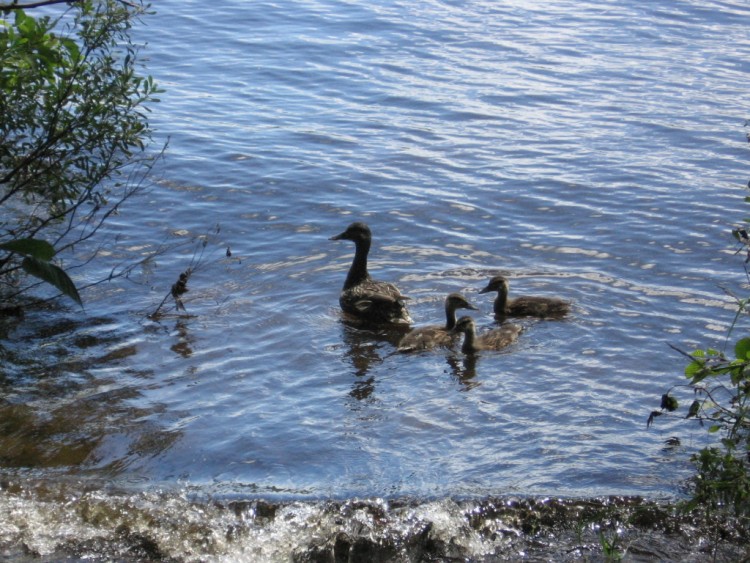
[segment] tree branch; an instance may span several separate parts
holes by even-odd
[[[18,4],[16,0],[15,0],[13,4],[7,5],[0,5],[0,10],[6,11],[15,10],[19,10],[31,8],[35,8],[50,5],[64,3],[76,3],[83,0],[42,0],[35,2],[27,4]]]
[[[12,4],[0,4],[0,11],[5,11],[31,9],[51,5],[64,3],[69,4],[75,4],[84,0],[42,0],[25,4],[18,4],[17,0]],[[138,8],[139,6],[126,0],[116,0],[122,4],[134,8]]]

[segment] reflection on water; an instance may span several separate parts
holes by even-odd
[[[392,357],[405,356],[397,350],[398,344],[408,329],[400,328],[388,328],[364,329],[360,326],[351,326],[342,321],[341,327],[342,343],[344,347],[344,356],[351,365],[355,378],[349,395],[358,400],[371,399],[376,389],[376,379],[370,373],[372,367],[382,364]],[[417,355],[443,355],[451,373],[466,391],[482,384],[476,378],[477,355],[465,355],[457,351],[458,345],[453,349],[440,348],[433,350],[406,354],[406,356]]]
[[[188,319],[180,317],[176,321],[175,326],[175,330],[177,337],[177,342],[170,347],[171,350],[184,358],[188,358],[194,353],[191,346],[195,339],[190,333]]]
[[[352,383],[350,396],[360,401],[373,398],[376,385],[376,378],[369,373],[372,367],[382,363],[388,352],[385,344],[395,345],[403,334],[404,329],[374,328],[370,329],[364,328],[358,323],[349,324],[342,316],[341,327],[341,334],[344,356],[351,365],[355,379]]]
[[[96,497],[82,509],[63,495],[40,504],[4,497],[22,515],[16,529],[31,553],[51,553],[44,530],[52,520],[57,539],[154,541],[164,553],[180,557],[197,544],[245,558],[279,551],[313,536],[319,523],[337,521],[333,538],[388,515],[388,511],[299,504],[264,528],[245,511],[215,516],[213,504],[187,506],[183,486],[202,495],[314,497],[486,497],[516,491],[528,496],[680,495],[689,451],[663,452],[664,437],[678,434],[686,448],[701,447],[705,431],[665,424],[646,432],[645,416],[666,388],[682,381],[682,359],[669,354],[668,342],[685,349],[722,342],[736,304],[719,289],[747,283],[726,229],[740,209],[746,168],[747,8],[743,2],[679,2],[679,13],[647,2],[567,2],[378,2],[202,3],[183,11],[173,0],[163,0],[140,33],[148,34],[148,70],[167,90],[149,117],[159,132],[172,137],[159,182],[141,201],[130,201],[102,232],[110,255],[75,271],[76,283],[104,278],[128,258],[165,248],[127,277],[85,290],[86,312],[29,310],[23,322],[0,319],[0,462],[12,475],[32,466],[48,482],[72,474],[174,490],[156,501]],[[559,295],[576,303],[567,321],[530,323],[518,345],[504,353],[463,354],[449,350],[404,356],[394,351],[401,334],[350,327],[340,319],[337,298],[352,257],[326,240],[354,220],[366,220],[376,234],[370,273],[402,288],[416,326],[444,322],[439,304],[449,292],[462,291],[478,306],[477,327],[492,327],[491,301],[476,294],[496,272],[511,277],[515,294]],[[466,526],[464,511],[446,501],[430,529],[450,546],[477,541],[451,555],[484,557],[487,540],[512,543],[517,530],[499,521],[478,529]],[[147,319],[186,269],[193,270],[184,304],[189,314]],[[405,508],[396,538],[428,509],[422,504]],[[112,515],[113,529],[103,532],[95,526]],[[144,504],[152,530],[140,526]],[[332,553],[318,544],[317,561]]]
[[[139,352],[137,344],[129,341],[127,335],[120,332],[121,324],[111,318],[93,317],[82,321],[56,318],[62,311],[53,311],[43,315],[42,325],[16,327],[26,335],[18,339],[0,341],[0,357],[3,367],[0,371],[0,386],[5,391],[0,403],[0,462],[4,467],[36,469],[59,468],[85,471],[94,468],[114,476],[133,459],[140,459],[161,455],[179,439],[181,433],[165,429],[156,416],[163,410],[157,402],[144,407],[140,404],[141,390],[155,374],[148,368],[122,370],[123,361],[135,357]]]
[[[452,374],[465,390],[468,391],[482,384],[481,381],[477,380],[477,375],[476,368],[478,359],[477,355],[473,354],[466,355],[448,354],[446,359]]]

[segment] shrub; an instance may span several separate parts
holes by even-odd
[[[677,349],[688,361],[684,371],[688,383],[672,387],[661,397],[661,409],[650,413],[647,424],[651,425],[658,416],[669,414],[696,420],[717,438],[715,444],[704,448],[691,457],[697,470],[692,483],[692,498],[680,506],[684,511],[702,510],[707,516],[719,518],[725,522],[731,518],[735,528],[746,534],[750,529],[750,474],[747,469],[750,462],[750,337],[740,337],[728,353],[727,349],[740,322],[746,315],[750,299],[738,299],[737,309],[721,350],[713,348],[700,349],[687,353]],[[747,265],[750,260],[750,239],[746,230],[734,229],[733,234],[746,251],[745,272],[750,282]],[[680,391],[688,393],[687,411],[680,412],[680,405],[676,395]]]
[[[0,241],[0,296],[7,301],[33,287],[23,274],[29,274],[50,284],[80,303],[75,285],[54,258],[92,237],[123,202],[139,190],[155,159],[146,151],[151,140],[146,103],[159,101],[154,96],[158,91],[152,79],[137,74],[139,49],[131,40],[129,32],[135,20],[143,14],[145,8],[128,2],[86,0],[71,3],[60,17],[32,17],[16,5],[6,6],[0,24]]]

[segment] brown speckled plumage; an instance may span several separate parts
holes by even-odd
[[[454,345],[459,336],[457,332],[451,332],[456,323],[456,310],[460,308],[474,310],[478,309],[459,293],[451,293],[446,298],[444,304],[446,319],[445,325],[432,325],[415,328],[401,339],[398,345],[398,352],[409,352],[432,349],[439,347],[448,347]]]
[[[503,276],[499,275],[490,279],[488,285],[478,293],[498,292],[494,304],[494,312],[496,318],[531,316],[541,318],[558,318],[564,316],[569,312],[570,304],[565,300],[553,297],[529,296],[520,296],[513,299],[508,298],[509,288],[508,280]]]
[[[463,316],[457,322],[453,330],[455,333],[464,333],[464,339],[461,351],[465,354],[471,354],[483,350],[500,350],[507,347],[517,340],[522,330],[520,326],[513,324],[504,324],[499,328],[490,330],[479,335],[476,334],[475,324],[472,318],[468,316]]]

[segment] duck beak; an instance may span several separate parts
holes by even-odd
[[[486,287],[479,291],[479,294],[482,294],[490,292],[493,290],[490,287],[490,285],[487,285]]]
[[[343,232],[339,234],[331,237],[330,236],[329,240],[341,240],[345,238],[346,232]]]
[[[466,309],[478,311],[479,310],[478,307],[477,307],[472,304],[468,303]],[[480,293],[482,293],[481,291]]]

